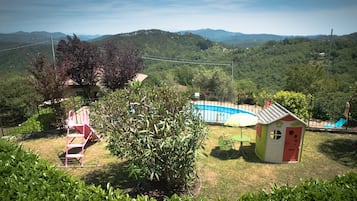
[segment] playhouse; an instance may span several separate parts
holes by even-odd
[[[301,157],[304,134],[307,124],[285,108],[277,103],[273,103],[268,107],[258,113],[258,123],[256,129],[256,145],[255,150],[256,154],[262,161],[276,163],[291,163],[300,161]]]

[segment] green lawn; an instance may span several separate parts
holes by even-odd
[[[198,170],[201,182],[201,190],[200,195],[211,200],[215,200],[220,197],[226,198],[231,200],[246,192],[258,191],[264,188],[269,189],[273,183],[280,185],[285,183],[296,184],[300,182],[300,179],[316,178],[329,179],[339,174],[343,174],[352,171],[357,173],[357,153],[356,148],[352,145],[357,139],[357,135],[307,132],[305,136],[301,162],[289,164],[277,164],[263,163],[255,156],[254,149],[255,144],[245,143],[244,147],[247,157],[243,158],[234,150],[227,152],[222,152],[217,148],[218,142],[218,137],[222,135],[231,136],[240,134],[240,129],[220,126],[209,126],[209,133],[204,152],[208,156],[200,156],[198,163]],[[122,161],[110,155],[109,151],[105,149],[106,142],[102,141],[88,147],[85,160],[85,168],[67,168],[68,173],[76,176],[89,183],[106,185],[107,182],[118,188],[129,191],[136,186],[137,182],[126,177],[125,162]],[[31,139],[20,142],[26,147],[38,152],[42,158],[48,160],[52,163],[59,166],[63,165],[61,159],[65,145],[65,137],[61,136],[47,138]],[[251,129],[243,129],[244,134],[250,135],[253,140],[255,139],[255,130]],[[235,147],[239,149],[239,143]]]
[[[316,133],[312,132],[307,132],[305,136],[301,162],[288,164],[273,164],[261,162],[256,156],[254,152],[254,148],[255,144],[244,143],[244,148],[248,158],[238,157],[234,157],[236,153],[229,153],[233,155],[232,160],[227,153],[220,152],[216,149],[218,137],[224,134],[228,136],[236,135],[240,133],[240,129],[217,126],[211,126],[210,131],[209,138],[206,142],[207,146],[206,152],[210,157],[200,159],[199,163],[200,173],[203,182],[201,194],[210,198],[215,199],[221,196],[231,199],[235,198],[247,191],[257,191],[263,188],[269,189],[273,183],[280,184],[295,184],[299,183],[300,179],[317,178],[332,178],[339,174],[343,174],[350,171],[357,171],[357,160],[356,149],[353,149],[352,143],[357,140],[357,136],[346,134]],[[255,130],[251,129],[243,129],[244,134],[249,134],[255,140]]]

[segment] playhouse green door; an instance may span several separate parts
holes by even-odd
[[[284,162],[293,161],[298,161],[300,149],[301,135],[302,128],[300,127],[288,127],[287,129],[286,127],[286,132],[284,148],[283,159]]]

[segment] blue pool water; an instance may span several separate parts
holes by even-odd
[[[199,104],[195,104],[193,105],[197,112],[199,114],[202,116],[204,121],[210,123],[219,123],[223,124],[230,115],[238,113],[246,113],[254,116],[256,115],[252,113],[241,109],[224,106],[213,105]]]

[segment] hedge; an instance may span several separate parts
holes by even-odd
[[[82,181],[78,180],[52,165],[47,161],[39,159],[39,156],[23,149],[22,146],[17,146],[0,138],[0,200],[4,201],[21,200],[76,200],[132,200],[132,198],[126,194],[114,189],[108,184],[105,190],[99,186],[87,185]],[[154,200],[144,196],[140,196],[135,200]]]
[[[250,201],[281,200],[298,201],[305,200],[303,201],[312,200],[321,200],[325,201],[329,200],[334,201],[352,201],[356,200],[357,196],[357,173],[351,172],[347,174],[342,176],[337,176],[331,180],[327,180],[311,179],[304,181],[298,185],[288,185],[288,184],[278,187],[280,186],[273,185],[269,193],[264,190],[258,193],[248,193],[242,196],[239,200]]]

